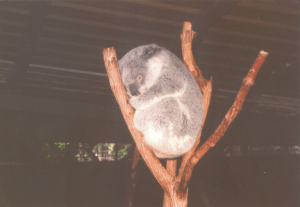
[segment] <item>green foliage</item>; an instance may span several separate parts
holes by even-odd
[[[46,143],[44,144],[42,153],[43,157],[47,159],[47,161],[56,161],[65,157],[66,155],[67,149],[67,145],[68,147],[69,143],[58,142],[56,143]]]
[[[94,146],[92,151],[94,152],[96,157],[98,157],[99,161],[106,160],[111,161],[115,161],[116,158],[118,159],[117,160],[121,159],[128,154],[127,150],[128,148],[131,144],[110,143],[109,143],[100,143]],[[116,157],[116,154],[116,149],[118,150],[117,155]]]
[[[54,144],[57,145],[60,150],[65,150],[67,146],[68,144],[69,146],[69,142],[65,143],[59,142]]]

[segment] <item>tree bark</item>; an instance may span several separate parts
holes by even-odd
[[[152,173],[165,191],[166,191],[170,188],[170,184],[174,179],[166,170],[162,165],[151,149],[144,145],[143,140],[143,134],[135,128],[133,122],[134,110],[130,104],[127,104],[128,97],[122,82],[118,67],[116,52],[114,48],[107,48],[103,50],[103,52],[105,65],[112,90],[118,103],[125,121],[138,149],[146,164]]]
[[[200,70],[195,62],[192,51],[192,41],[196,34],[192,29],[192,26],[190,22],[185,22],[183,27],[183,31],[181,35],[183,61],[187,69],[193,76],[195,78],[202,93],[202,99],[204,112],[203,116],[202,125],[197,137],[197,139],[192,149],[184,155],[181,164],[178,177],[175,180],[179,182],[182,178],[185,167],[188,161],[194,153],[196,149],[200,142],[200,139],[202,131],[206,118],[208,110],[210,104],[212,88],[212,76],[210,80],[205,80],[202,74],[201,70]]]
[[[177,159],[171,159],[166,161],[166,168],[168,172],[169,172],[171,176],[176,177],[177,165]],[[163,207],[172,207],[171,197],[169,196],[168,192],[164,192],[164,196]]]
[[[218,127],[208,140],[196,151],[188,161],[184,170],[183,175],[180,181],[179,189],[183,191],[186,187],[189,180],[191,176],[192,170],[197,163],[206,153],[209,149],[215,146],[215,145],[224,134],[229,126],[242,108],[244,102],[250,88],[254,84],[254,80],[261,66],[268,54],[268,53],[264,51],[260,51],[260,52],[251,68],[248,73],[246,77],[243,79],[243,83],[241,87],[233,104]]]

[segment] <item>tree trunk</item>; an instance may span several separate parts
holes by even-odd
[[[176,177],[177,169],[177,160],[175,159],[171,159],[166,161],[166,167],[167,171],[171,176]],[[172,204],[172,200],[168,193],[169,192],[164,191],[164,196],[163,207],[170,207],[174,206]]]
[[[168,192],[164,191],[164,196],[163,207],[187,207],[188,202],[187,197],[188,199],[188,192],[187,187],[184,191],[180,191],[178,187],[179,187],[179,183],[174,179],[170,184],[168,189],[169,191]],[[175,178],[177,174],[177,159],[171,159],[166,161],[166,168],[168,173]]]
[[[179,189],[173,190],[172,189],[170,193],[171,205],[172,203],[171,207],[187,207],[188,202],[187,198],[188,200],[188,189],[183,193],[179,191],[177,190]]]

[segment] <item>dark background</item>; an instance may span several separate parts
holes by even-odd
[[[0,2],[0,206],[95,206],[126,206],[132,151],[133,147],[129,148],[128,155],[116,161],[98,161],[91,149],[98,143],[134,144],[111,91],[103,62],[102,49],[114,46],[119,58],[136,46],[154,43],[167,48],[181,58],[181,36],[183,21],[190,21],[198,35],[193,42],[193,52],[198,65],[207,79],[213,76],[213,88],[211,104],[201,140],[201,144],[212,134],[233,102],[243,80],[260,50],[270,52],[264,63],[240,113],[221,140],[196,166],[189,185],[189,206],[270,206],[275,207],[300,206],[299,166],[300,142],[300,85],[299,56],[300,10],[298,1],[240,1],[31,1]],[[162,206],[163,191],[141,159],[138,166],[135,206]],[[56,143],[66,143],[66,148],[58,148]]]

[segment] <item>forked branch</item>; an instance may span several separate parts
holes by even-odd
[[[118,103],[126,123],[132,135],[138,149],[145,162],[152,173],[165,191],[165,195],[164,206],[187,206],[187,184],[191,176],[193,168],[196,164],[211,147],[215,146],[216,142],[223,136],[228,127],[241,109],[247,94],[254,81],[260,67],[269,53],[261,51],[246,77],[244,78],[243,83],[238,93],[234,103],[219,126],[208,140],[195,152],[200,140],[202,130],[206,117],[211,98],[212,84],[212,78],[209,80],[205,80],[200,70],[194,60],[192,52],[192,40],[196,33],[192,29],[191,23],[185,21],[182,36],[181,34],[182,46],[182,50],[184,63],[187,68],[195,78],[202,93],[204,112],[203,120],[201,129],[198,135],[196,143],[190,151],[184,155],[182,161],[178,176],[176,177],[176,160],[171,160],[167,162],[167,171],[162,165],[155,155],[143,142],[143,134],[135,128],[133,122],[134,110],[131,105],[125,102],[128,98],[119,73],[116,53],[114,48],[107,48],[103,50],[104,60],[111,87]]]

